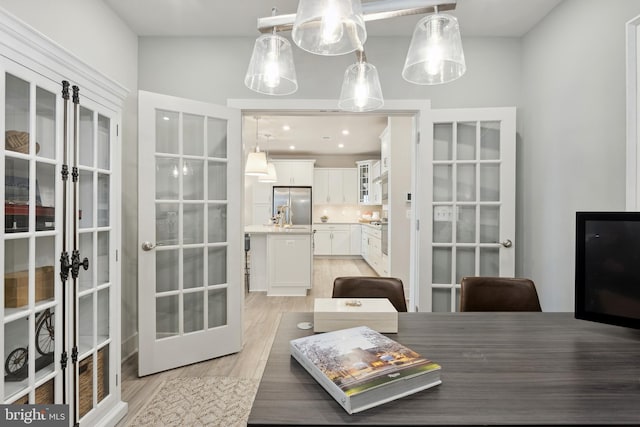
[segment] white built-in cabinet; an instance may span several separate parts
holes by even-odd
[[[278,186],[312,186],[314,183],[314,168],[315,160],[311,159],[273,159],[271,160],[275,167],[277,176],[277,182],[272,185]]]
[[[388,257],[383,255],[382,250],[381,241],[382,233],[381,229],[366,224],[362,224],[361,255],[366,262],[381,276],[388,276],[389,272]]]
[[[381,155],[380,174],[388,173],[391,165],[391,140],[390,129],[388,125],[379,136],[380,140],[381,148]]]
[[[0,403],[70,404],[69,425],[113,425],[126,413],[127,405],[121,401],[120,355],[121,217],[121,138],[121,106],[128,91],[85,64],[4,11],[0,10],[0,133],[4,135],[0,157],[3,172],[0,198],[4,199],[2,239],[0,246],[0,270],[4,276],[4,292],[0,293],[0,355],[4,364],[4,374],[0,386]],[[62,80],[79,87],[78,102],[74,104],[72,87],[65,114]],[[71,262],[76,249],[79,253],[76,274],[62,265],[63,252],[67,252]],[[64,283],[60,276],[62,271],[68,271],[68,278]],[[64,130],[66,126],[68,138],[65,152]],[[77,131],[77,151],[72,137]],[[69,178],[63,180],[65,169]]]
[[[371,185],[371,196],[372,204],[376,205],[380,205],[382,202],[382,191],[380,179],[381,171],[381,161],[374,161],[372,167],[372,177],[373,177]]]
[[[350,255],[351,231],[349,224],[314,224],[314,255]]]
[[[365,160],[356,162],[358,171],[358,204],[363,205],[375,205],[381,203],[381,187],[378,179],[380,175],[381,166],[380,165],[380,160],[375,160]]]
[[[347,204],[354,205],[358,203],[358,181],[357,176],[358,172],[356,168],[315,168],[313,181],[314,183],[313,192],[314,204]]]
[[[311,288],[311,281],[313,276],[312,243],[312,234],[268,234],[267,239],[268,250],[267,263],[268,277],[267,296],[306,296],[307,289]]]
[[[362,226],[359,224],[350,224],[350,255],[361,255],[361,230]]]

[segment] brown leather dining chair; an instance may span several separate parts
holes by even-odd
[[[388,298],[398,312],[407,312],[407,308],[402,281],[396,278],[386,277],[360,276],[350,276],[346,277],[339,277],[334,280],[332,298]]]
[[[460,306],[460,312],[501,311],[519,311],[538,312],[542,311],[534,283],[531,279],[521,278],[489,277],[463,277],[461,281]]]

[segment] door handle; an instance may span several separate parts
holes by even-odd
[[[142,244],[142,249],[145,251],[150,251],[156,247],[156,245],[150,242],[146,241]]]
[[[509,239],[507,239],[500,243],[506,248],[508,248],[512,247],[513,244],[511,240]]]

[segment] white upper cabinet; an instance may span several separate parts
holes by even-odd
[[[390,133],[390,129],[388,125],[380,135],[381,149],[381,166],[380,174],[383,174],[389,171],[390,167],[391,153],[391,148],[390,146],[391,142]]]
[[[356,162],[358,169],[357,186],[358,184],[358,204],[363,205],[371,205],[380,204],[381,198],[379,188],[380,184],[376,182],[376,178],[380,175],[380,160],[365,160]],[[379,197],[375,197],[377,193]]]
[[[274,185],[281,186],[313,186],[314,170],[314,166],[315,160],[271,160],[276,169],[277,181]]]
[[[316,168],[314,171],[314,187],[313,191],[315,204],[357,204],[358,199],[357,186],[357,168]]]
[[[315,204],[326,204],[330,203],[329,186],[329,169],[323,168],[314,168],[314,173],[313,202]]]

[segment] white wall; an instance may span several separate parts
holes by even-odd
[[[39,31],[93,67],[130,90],[130,94],[125,101],[122,122],[122,180],[123,184],[122,263],[122,323],[123,357],[137,347],[134,339],[126,340],[137,333],[137,263],[135,257],[137,250],[137,92],[138,66],[138,38],[115,13],[100,0],[0,0],[0,6]]]
[[[640,0],[618,0],[604,4],[600,1],[586,0],[568,0],[559,5],[533,30],[522,39],[523,107],[518,110],[518,157],[517,180],[518,201],[517,208],[517,275],[532,277],[538,289],[543,311],[572,311],[574,302],[575,212],[579,210],[625,210],[625,22],[640,14]]]

